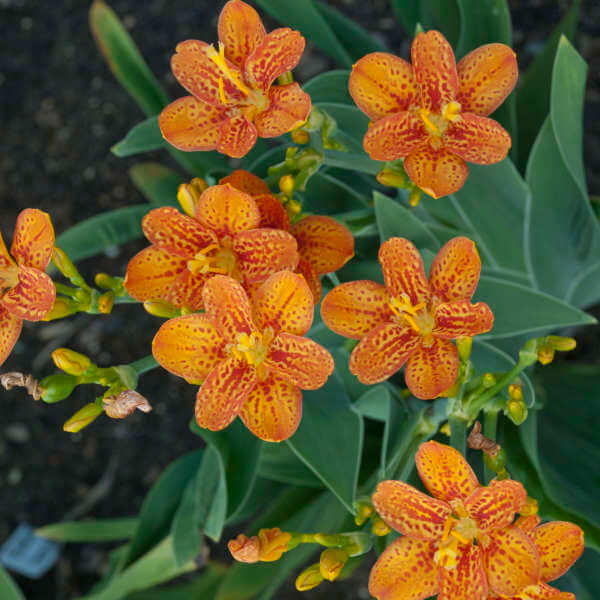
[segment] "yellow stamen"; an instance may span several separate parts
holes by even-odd
[[[454,122],[460,120],[461,104],[455,101],[452,101],[445,105],[442,110],[442,114],[443,118],[447,121]]]
[[[427,128],[430,134],[435,135],[442,135],[439,129],[429,117],[430,111],[424,107],[419,110],[419,116],[423,121]]]
[[[413,306],[408,297],[403,295],[401,298],[391,298],[389,305],[392,310],[397,316],[401,316],[416,333],[421,333],[421,329],[414,317],[424,308],[426,307],[426,302],[420,302]]]
[[[223,78],[219,76],[218,82],[219,94],[222,104],[226,104],[227,103],[227,99],[225,95]]]
[[[230,69],[226,61],[224,53],[224,45],[220,42],[218,43],[219,50],[218,53],[212,45],[207,48],[207,55],[217,66],[221,71],[236,88],[246,96],[249,95],[251,90],[241,81],[239,75]],[[223,86],[223,92],[221,87],[223,84],[220,77],[219,86],[219,91],[221,100],[225,105],[226,99]]]

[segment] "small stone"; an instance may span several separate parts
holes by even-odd
[[[17,467],[12,467],[8,474],[7,480],[9,485],[14,486],[18,485],[21,481],[23,475],[21,470]]]
[[[21,444],[27,443],[30,440],[31,436],[29,429],[25,425],[21,423],[14,423],[7,426],[4,430],[4,434],[7,440],[14,443]]]

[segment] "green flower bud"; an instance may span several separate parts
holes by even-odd
[[[73,415],[63,426],[64,431],[72,433],[76,433],[94,421],[103,411],[103,407],[96,403],[89,403]]]
[[[65,399],[71,394],[78,382],[78,377],[66,373],[64,374],[57,374],[48,376],[40,381],[40,386],[42,390],[41,399],[47,403],[55,403]]]

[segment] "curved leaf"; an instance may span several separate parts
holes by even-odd
[[[129,175],[137,189],[144,195],[149,202],[155,205],[162,206],[168,205],[177,206],[177,192],[179,186],[184,180],[174,171],[158,163],[152,162],[138,163],[129,169]]]
[[[460,58],[472,50],[482,45],[495,42],[512,46],[512,30],[509,6],[506,0],[457,0],[461,23],[461,32],[456,51],[457,58]]]
[[[158,116],[152,116],[131,128],[124,138],[111,147],[111,152],[118,157],[125,157],[136,154],[159,149],[165,147],[165,141],[158,126]]]
[[[460,15],[457,0],[390,0],[393,11],[411,37],[419,24],[426,30],[435,29],[440,30],[454,47],[457,43],[460,31]]]
[[[0,565],[0,596],[5,600],[25,600],[25,597],[8,572]]]
[[[332,70],[318,75],[307,82],[303,86],[303,90],[310,95],[313,103],[337,103],[353,105],[353,101],[348,90],[348,82],[350,71],[346,70]]]
[[[93,542],[110,541],[129,538],[133,536],[139,524],[138,518],[118,518],[116,519],[109,519],[74,521],[68,521],[55,523],[36,529],[35,534],[46,539],[63,542]]]

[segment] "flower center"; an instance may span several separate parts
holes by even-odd
[[[452,101],[442,107],[441,113],[432,113],[429,109],[421,108],[418,110],[418,114],[424,124],[426,129],[430,136],[430,145],[435,149],[442,147],[442,138],[446,131],[450,123],[458,121],[461,119],[460,113],[461,109],[461,105],[456,101]]]
[[[237,359],[245,361],[248,365],[253,366],[256,370],[260,380],[264,380],[268,374],[268,372],[263,363],[267,355],[269,347],[275,336],[274,331],[271,327],[267,327],[262,333],[254,332],[248,335],[247,333],[238,333],[235,342],[228,345],[226,351]]]
[[[446,521],[438,550],[434,556],[434,561],[440,566],[448,570],[455,569],[458,563],[458,549],[460,544],[465,545],[472,544],[474,539],[478,538],[479,534],[476,522],[469,516],[464,506],[460,500],[450,501],[455,516],[449,516]]]
[[[195,254],[193,259],[189,260],[187,263],[188,270],[195,275],[212,273],[217,274],[225,274],[239,280],[240,276],[237,266],[237,259],[235,254],[225,243],[221,246],[215,243],[209,245]]]
[[[432,339],[431,333],[436,322],[427,307],[427,302],[422,302],[412,305],[408,296],[403,295],[399,298],[393,296],[388,304],[396,316],[396,321],[400,324],[406,324],[424,338],[424,343],[430,343]]]

